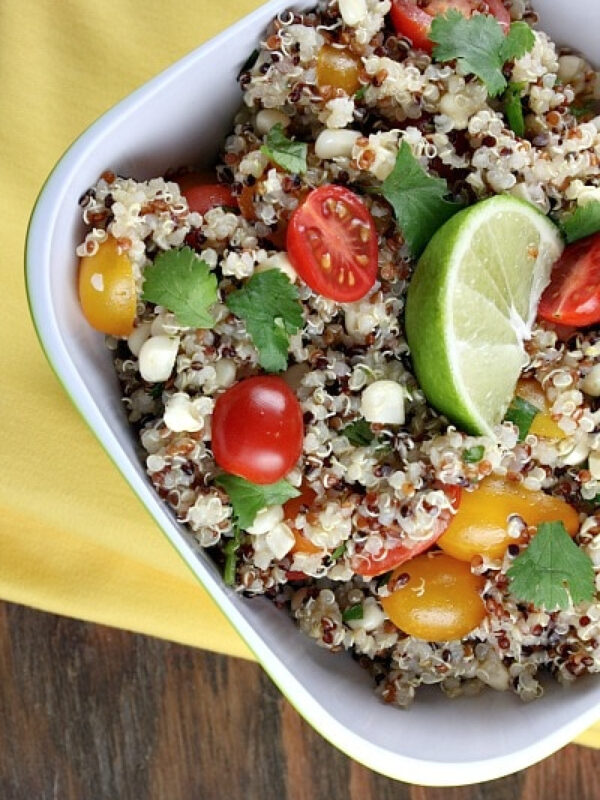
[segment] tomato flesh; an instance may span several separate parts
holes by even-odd
[[[400,588],[380,600],[387,615],[396,626],[409,635],[428,641],[442,641],[459,639],[468,634],[482,622],[486,613],[481,594],[484,584],[483,578],[472,574],[469,565],[438,551],[418,556],[394,572],[390,580],[391,587],[400,584]]]
[[[600,323],[600,233],[568,245],[553,270],[550,284],[543,293],[538,309],[538,316],[546,321],[568,326],[581,327]]]
[[[81,257],[79,265],[78,282],[79,298],[83,313],[90,325],[101,332],[115,336],[127,336],[132,332],[136,311],[136,295],[132,264],[126,253],[121,253],[115,239],[110,237],[99,245],[97,252],[93,255]]]
[[[378,247],[377,234],[373,219],[368,209],[359,197],[347,188],[328,183],[310,192],[303,203],[292,214],[287,231],[287,252],[292,264],[302,279],[315,291],[326,297],[341,302],[352,302],[360,299],[371,289],[377,277],[378,259]]]
[[[281,378],[274,376],[257,376],[243,380],[220,395],[216,402],[212,420],[212,449],[216,463],[227,472],[237,475],[257,484],[271,484],[283,478],[296,463],[301,454],[303,441],[303,419],[300,404],[288,385]]]
[[[351,564],[355,572],[366,577],[374,577],[385,573],[414,558],[432,547],[452,522],[453,514],[449,509],[443,509],[438,517],[432,534],[427,540],[407,543],[406,539],[394,539],[388,537],[388,549],[376,554],[370,554],[363,552],[353,558]],[[442,485],[444,490],[449,499],[454,510],[458,508],[461,501],[461,488],[454,485]]]
[[[391,19],[397,33],[406,37],[412,41],[414,47],[430,53],[433,48],[433,44],[429,38],[431,24],[433,17],[444,13],[450,9],[457,10],[467,17],[471,17],[475,11],[487,13],[495,16],[506,34],[510,26],[510,14],[500,0],[487,0],[483,3],[476,0],[431,0],[427,2],[417,4],[415,0],[392,0]]]
[[[202,172],[191,172],[178,179],[181,192],[187,201],[189,210],[203,215],[209,210],[218,206],[237,208],[239,204],[230,187],[224,184],[217,183],[214,179],[214,175]]]
[[[438,546],[447,553],[457,559],[468,562],[476,555],[497,559],[502,558],[508,546],[519,541],[508,535],[508,519],[511,514],[518,514],[528,526],[537,526],[543,522],[562,521],[569,535],[573,536],[579,528],[579,518],[576,510],[560,498],[549,495],[542,491],[532,491],[504,478],[492,476],[484,479],[475,491],[463,493],[460,507],[444,533],[438,541]]]

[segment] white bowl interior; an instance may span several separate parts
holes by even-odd
[[[380,703],[374,696],[370,677],[346,655],[331,656],[298,632],[287,616],[263,599],[245,601],[224,586],[216,569],[176,522],[149,485],[121,404],[119,388],[103,338],[88,327],[81,314],[76,296],[74,251],[83,233],[77,199],[108,168],[138,178],[152,177],[182,163],[210,163],[217,152],[241,98],[234,78],[271,17],[288,5],[278,0],[267,4],[211,42],[195,51],[111,110],[76,141],[57,166],[41,194],[32,219],[28,241],[27,276],[32,311],[43,346],[62,383],[117,465],[178,551],[248,643],[282,691],[318,731],[352,757],[389,776],[419,784],[440,785],[464,784],[491,779],[524,767],[559,748],[599,716],[600,681],[580,680],[569,690],[550,685],[543,701],[526,706],[511,694],[488,691],[478,697],[449,701],[437,691],[424,691],[410,711],[403,712]],[[598,17],[599,8],[594,2],[571,2],[571,18],[577,5]],[[555,4],[548,0],[537,5],[551,10]],[[564,35],[571,43],[575,32],[563,30]]]

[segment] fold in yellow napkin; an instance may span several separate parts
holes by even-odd
[[[187,52],[259,5],[258,0],[199,0],[195,2],[151,0],[103,0],[102,4],[73,0],[24,0],[0,4],[0,28],[3,34],[0,52],[0,110],[3,124],[0,130],[0,210],[2,251],[1,268],[3,300],[0,322],[2,353],[0,401],[0,597],[42,609],[146,633],[216,651],[251,658],[251,654],[151,520],[78,415],[46,363],[30,322],[22,277],[23,245],[29,213],[45,177],[74,138],[110,106]],[[600,747],[600,724],[579,738],[578,742]]]

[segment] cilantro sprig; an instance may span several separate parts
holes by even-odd
[[[439,227],[461,209],[461,205],[446,199],[449,193],[446,180],[428,174],[413,155],[410,147],[406,141],[402,141],[393,170],[381,185],[379,191],[393,207],[398,226],[413,256],[418,256]]]
[[[248,481],[241,477],[229,474],[221,474],[215,479],[215,483],[224,489],[228,495],[232,506],[236,525],[244,531],[251,526],[260,510],[271,505],[281,505],[291,498],[299,496],[300,492],[286,480],[281,480],[272,484],[260,485]]]
[[[568,244],[600,231],[600,201],[591,201],[583,205],[578,206],[574,212],[562,220],[561,225],[562,232]]]
[[[502,93],[508,84],[503,73],[504,62],[521,57],[532,48],[535,42],[534,34],[525,22],[512,22],[507,36],[494,16],[483,14],[476,14],[468,18],[455,9],[449,9],[445,14],[434,17],[431,27],[430,38],[435,44],[433,51],[433,58],[441,62],[457,60],[464,71],[475,75],[485,83],[491,96],[496,96]]]
[[[210,311],[211,306],[217,301],[217,279],[203,260],[199,259],[191,248],[185,247],[159,253],[154,262],[145,269],[142,299],[162,306],[175,314],[179,323],[185,327],[208,328],[212,327],[215,321]]]
[[[262,146],[261,151],[264,154],[272,161],[287,171],[291,173],[303,174],[307,168],[307,152],[308,148],[307,144],[289,139],[285,134],[281,123],[278,123],[270,129],[267,135],[266,144]]]
[[[535,535],[527,547],[515,560],[507,573],[509,580],[509,590],[516,599],[547,611],[570,608],[571,603],[575,605],[593,600],[595,592],[594,566],[590,558],[569,536],[561,521],[540,523]]]
[[[229,295],[226,300],[227,307],[245,322],[247,330],[258,351],[260,365],[268,372],[278,372],[286,369],[288,360],[289,337],[300,329],[303,323],[302,308],[298,298],[298,290],[280,270],[273,269],[259,273],[255,273],[243,287]]]

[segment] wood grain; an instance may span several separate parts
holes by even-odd
[[[471,787],[436,789],[405,785],[377,775],[347,758],[318,736],[291,707],[257,665],[107,628],[0,603],[0,800],[219,800],[238,797],[244,800],[510,800],[538,800],[547,796],[568,800],[597,800],[600,796],[600,752],[571,745],[541,764],[504,779]]]

